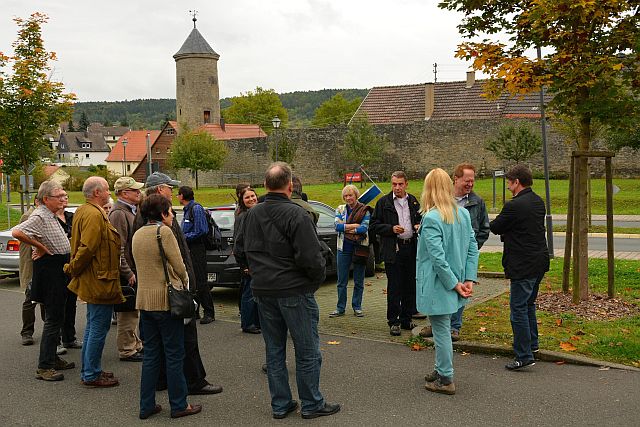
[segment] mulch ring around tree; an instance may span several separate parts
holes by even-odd
[[[589,320],[611,320],[640,315],[640,306],[638,306],[617,298],[610,298],[605,294],[599,294],[591,293],[588,299],[576,305],[573,303],[571,294],[565,294],[561,292],[547,292],[543,293],[539,293],[536,301],[537,309],[557,315],[568,313],[572,313],[579,317]]]

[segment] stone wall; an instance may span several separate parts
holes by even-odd
[[[501,169],[505,166],[490,152],[484,149],[484,142],[495,135],[505,120],[457,120],[453,121],[428,121],[412,124],[386,125],[376,126],[376,130],[388,138],[391,150],[380,165],[369,168],[368,172],[385,179],[394,170],[402,169],[412,178],[422,179],[430,169],[438,166],[450,172],[456,164],[465,161],[473,163],[481,171],[489,175],[493,169]],[[306,184],[340,181],[343,172],[352,170],[354,165],[347,164],[341,157],[339,148],[347,131],[346,125],[319,129],[301,129],[283,130],[289,140],[295,142],[298,146],[293,167]],[[222,184],[231,185],[238,181],[249,181],[253,184],[262,183],[264,171],[269,163],[268,147],[279,137],[273,134],[267,138],[227,142],[230,153],[222,171],[200,174],[200,185],[208,186]],[[548,133],[548,148],[549,168],[552,176],[561,177],[568,175],[570,164],[570,153],[574,148],[564,142],[562,137],[552,129]],[[640,176],[640,150],[623,149],[613,160],[615,176],[632,177]],[[604,160],[593,159],[592,171],[596,177],[604,174]],[[542,154],[538,154],[529,163],[533,170],[539,172],[543,170]],[[531,121],[533,128],[539,130],[539,121]],[[595,143],[594,149],[603,149],[602,144]],[[232,174],[247,174],[240,177]],[[182,178],[189,178],[183,173]]]

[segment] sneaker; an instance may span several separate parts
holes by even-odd
[[[22,336],[22,345],[25,346],[33,345],[34,344],[34,340],[32,336],[24,335],[26,336]]]
[[[345,315],[345,312],[340,312],[336,310],[332,312],[329,315],[330,318],[340,317]]]
[[[426,375],[425,376],[425,381],[428,382],[433,382],[437,380],[440,376],[438,372],[435,369],[434,371]]]
[[[58,372],[54,369],[37,369],[35,378],[38,379],[46,381],[60,381],[64,379],[64,375],[63,374]]]
[[[363,310],[355,310],[354,308],[354,316],[359,317],[364,317],[364,313]]]
[[[392,325],[390,328],[390,335],[395,336],[400,336],[401,334],[400,325]]]
[[[451,338],[452,342],[455,342],[459,341],[460,337],[460,332],[456,330],[452,330],[451,333]]]
[[[63,345],[62,346],[67,349],[82,349],[83,342],[76,339],[72,342],[68,343],[63,343]]]
[[[75,363],[73,362],[69,362],[57,356],[56,358],[55,365],[55,370],[66,370],[75,368]]]
[[[117,316],[116,312],[113,312],[112,315],[111,325],[117,325]]]
[[[56,355],[63,355],[67,353],[67,349],[61,345],[58,345],[56,351]]]
[[[411,330],[418,326],[418,325],[412,322],[409,322],[411,323],[401,325],[401,329],[407,330]]]
[[[446,385],[447,380],[443,377],[439,376],[436,380],[431,382],[427,382],[425,385],[425,389],[432,392],[450,395],[455,395],[455,385],[450,379]]]
[[[420,330],[419,335],[424,338],[429,337],[433,337],[432,327],[430,326],[425,326]]]
[[[515,359],[504,366],[508,370],[518,370],[526,367],[535,365],[535,361],[533,360],[522,361]]]

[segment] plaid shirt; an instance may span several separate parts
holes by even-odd
[[[17,225],[15,229],[19,230],[30,237],[39,241],[48,248],[52,254],[69,254],[71,249],[69,239],[58,221],[54,213],[49,210],[46,206],[38,206],[33,212],[26,221]]]

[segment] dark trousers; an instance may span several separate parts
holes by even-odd
[[[241,279],[241,305],[240,309],[241,313],[241,328],[244,330],[253,327],[260,328],[260,322],[259,320],[257,304],[254,299],[251,287],[251,276],[243,276]]]
[[[75,327],[76,313],[76,309],[77,295],[68,290],[67,295],[65,302],[64,311],[64,320],[61,331],[62,343],[65,344],[70,344],[76,341],[76,331]]]
[[[189,392],[198,391],[208,384],[206,380],[206,373],[199,351],[198,339],[196,323],[194,318],[188,324],[184,326],[184,347],[185,353],[183,370]],[[166,388],[167,383],[165,361],[164,356],[161,360],[160,376],[158,380],[159,388]]]
[[[45,314],[45,319],[40,346],[40,350],[38,362],[38,368],[43,369],[52,369],[55,367],[56,355],[56,348],[58,344],[59,333],[64,321],[64,304],[51,303],[51,304],[44,304]]]
[[[22,323],[23,325],[20,334],[25,337],[31,337],[34,335],[36,316],[35,312],[38,305],[38,303],[34,303],[31,299],[29,286],[25,290],[25,299],[22,305]],[[41,319],[44,321],[46,317],[45,314],[45,310],[43,305],[40,305]]]
[[[196,242],[189,242],[188,244],[191,255],[194,271],[196,283],[195,286],[197,303],[203,308],[204,316],[215,318],[215,312],[212,294],[207,281],[206,260],[206,249],[204,243]]]
[[[385,263],[385,267],[388,280],[387,293],[387,317],[389,326],[397,325],[410,326],[412,316],[416,311],[416,240],[409,244],[399,244],[394,263]]]

